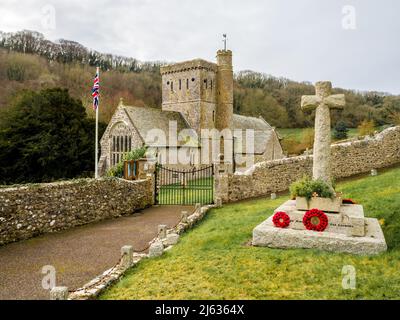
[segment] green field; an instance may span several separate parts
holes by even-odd
[[[298,141],[296,142],[301,142],[303,135],[303,133],[309,128],[279,128],[277,130],[281,137],[285,139],[292,139]],[[358,129],[356,128],[350,128],[348,134],[348,138],[353,138],[358,136]],[[333,134],[333,130],[332,128],[332,132]]]
[[[203,221],[195,228],[183,235],[179,244],[159,258],[145,260],[133,269],[118,283],[103,294],[100,299],[400,299],[400,167],[383,172],[377,177],[366,177],[339,183],[338,188],[345,196],[363,204],[366,215],[380,219],[390,251],[377,256],[359,256],[331,253],[314,250],[284,250],[253,247],[249,245],[253,228],[272,214],[274,209],[289,197],[285,195],[276,200],[261,199],[226,205],[222,208],[211,210]],[[356,272],[356,290],[346,290],[342,288],[342,268],[347,265],[355,266]]]

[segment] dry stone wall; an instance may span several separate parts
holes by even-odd
[[[250,198],[265,196],[271,193],[286,191],[291,183],[306,175],[312,175],[312,165],[313,157],[310,155],[257,163],[245,173],[230,175],[232,174],[224,174],[219,177],[219,181],[216,184],[216,197],[221,198],[224,203],[237,201]],[[368,172],[373,169],[378,169],[394,165],[400,162],[400,125],[386,130],[372,137],[367,137],[363,140],[359,140],[337,144],[331,146],[332,156],[332,176],[337,179]]]
[[[98,180],[90,179],[82,179],[56,183],[42,184],[0,189],[0,245],[36,236],[40,234],[54,232],[110,218],[115,218],[122,215],[131,214],[135,211],[153,205],[153,179],[134,181],[107,178]]]

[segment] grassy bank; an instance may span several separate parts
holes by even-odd
[[[400,168],[394,168],[376,177],[366,177],[341,183],[337,186],[346,196],[363,204],[366,216],[375,217],[381,220],[389,249],[387,253],[371,257],[329,253],[315,250],[284,250],[249,247],[253,228],[271,215],[274,209],[288,198],[284,197],[275,200],[261,199],[228,205],[211,211],[202,223],[182,237],[180,243],[162,257],[144,261],[134,268],[116,285],[108,290],[101,298],[106,299],[400,299]],[[343,290],[342,285],[342,268],[349,264],[356,268],[357,281],[355,290]]]
[[[276,129],[283,139],[291,139],[296,141],[300,143],[302,141],[303,135],[305,131],[310,130],[307,128],[278,128],[280,129]],[[358,130],[357,128],[349,128],[348,134],[348,138],[353,138],[358,136],[359,135]],[[332,135],[334,130],[332,128]]]

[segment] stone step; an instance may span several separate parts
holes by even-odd
[[[348,236],[341,234],[329,232],[319,232],[304,230],[297,230],[288,228],[284,229],[275,227],[271,225],[272,216],[270,218],[259,225],[253,231],[253,239],[252,244],[255,246],[286,249],[295,248],[317,249],[334,252],[338,252],[365,255],[374,255],[386,251],[387,247],[383,233],[377,219],[366,218],[366,237],[358,237]]]

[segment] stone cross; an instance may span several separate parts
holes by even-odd
[[[331,165],[330,161],[331,149],[331,130],[330,109],[342,109],[345,105],[345,98],[344,94],[339,94],[331,95],[332,86],[331,82],[317,82],[315,86],[316,90],[316,95],[312,96],[302,96],[301,105],[302,110],[312,110],[316,109],[315,128],[315,134],[313,156],[313,179],[320,179],[331,185]]]

